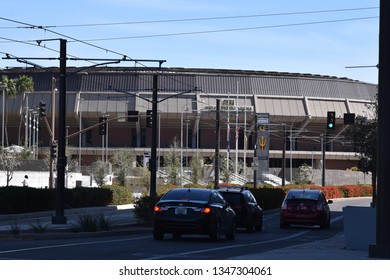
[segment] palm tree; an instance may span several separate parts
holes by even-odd
[[[3,113],[4,113],[5,119],[5,146],[8,146],[8,136],[7,129],[8,117],[7,110],[8,112],[7,103],[8,97],[13,97],[13,98],[18,94],[24,94],[29,91],[32,92],[34,89],[34,84],[32,78],[25,75],[23,75],[15,79],[10,79],[6,76],[2,76],[2,79],[0,83],[4,88],[3,88],[5,96],[5,109]],[[18,142],[20,142],[20,132],[22,120],[22,117],[21,120],[19,127],[19,131]],[[25,97],[26,96],[23,96],[23,101]]]
[[[32,78],[25,75],[23,75],[21,76],[15,80],[16,94],[23,94],[22,102],[24,103],[26,96],[26,92],[33,92],[34,90],[34,83]],[[20,120],[18,136],[18,145],[21,145],[21,130],[23,119],[21,116]],[[23,105],[22,103],[22,107],[23,109]],[[24,136],[27,137],[27,136],[28,135]]]
[[[14,79],[10,79],[6,76],[2,76],[1,85],[3,88],[3,92],[4,96],[3,100],[4,104],[3,109],[4,107],[3,116],[1,117],[5,118],[4,126],[4,130],[5,136],[5,145],[3,146],[8,146],[8,138],[7,127],[8,117],[7,110],[8,112],[7,104],[8,96],[15,96],[16,92],[16,84]]]

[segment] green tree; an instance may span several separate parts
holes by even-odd
[[[2,76],[2,80],[1,80],[0,84],[2,88],[4,96],[4,109],[3,116],[5,116],[4,127],[4,145],[8,147],[8,134],[7,130],[8,114],[8,105],[7,107],[8,102],[8,98],[11,97],[15,96],[16,92],[16,86],[15,81],[14,79],[10,79],[6,76]]]
[[[348,127],[345,133],[348,138],[352,140],[353,145],[360,160],[359,163],[359,169],[365,173],[372,172],[372,183],[374,190],[374,194],[376,187],[376,171],[377,149],[377,142],[378,120],[378,105],[377,100],[372,105],[367,105],[368,113],[368,117],[358,115],[355,119],[355,124]]]
[[[8,119],[8,115],[7,111],[8,111],[7,105],[9,97],[14,98],[16,95],[21,94],[25,95],[25,93],[29,91],[32,92],[34,91],[34,84],[32,78],[25,75],[22,75],[15,79],[10,79],[6,76],[2,76],[0,84],[3,88],[5,95],[5,109],[4,113],[5,117],[5,145],[8,146],[9,144],[7,127]],[[18,143],[20,146],[20,134],[23,118],[21,118],[19,128]],[[25,96],[23,96],[24,101]]]
[[[168,183],[175,185],[179,185],[180,183],[180,168],[181,166],[180,161],[181,159],[179,153],[180,144],[176,137],[174,137],[170,144],[170,148],[169,152],[165,155],[164,156],[164,164],[167,168],[168,174]]]
[[[19,76],[19,78],[15,79],[15,84],[16,94],[23,95],[23,99],[22,100],[24,101],[26,97],[26,92],[34,92],[34,83],[32,78],[25,75],[21,75],[23,76]],[[20,120],[18,134],[18,145],[21,145],[21,129],[23,121],[23,119],[21,116]]]
[[[91,167],[91,173],[94,179],[98,186],[103,186],[106,182],[106,176],[108,173],[109,172],[108,163],[99,160],[99,161],[94,162]]]
[[[126,178],[129,174],[132,166],[133,165],[134,157],[129,151],[121,150],[114,153],[111,159],[112,164],[115,168],[115,174],[117,178],[118,182],[118,184],[122,186],[126,186]]]
[[[21,165],[22,159],[22,158],[19,154],[19,153],[12,152],[8,152],[0,148],[0,162],[2,169],[6,176],[6,185],[8,188],[9,184],[13,177],[13,174],[17,167]]]
[[[233,173],[233,166],[234,160],[233,162],[232,158],[229,158],[229,166],[228,166],[227,162],[227,157],[224,155],[220,155],[220,178],[221,178],[223,182],[228,183],[230,180],[230,174]]]
[[[138,167],[137,172],[140,179],[140,183],[141,185],[146,187],[147,193],[149,193],[150,185],[150,172],[146,166],[141,166],[143,167]]]
[[[314,182],[311,180],[312,176],[312,167],[306,164],[301,164],[293,177],[294,184],[300,185],[307,184],[311,184]]]
[[[200,181],[203,176],[203,167],[202,162],[199,157],[193,157],[190,162],[190,166],[192,174],[191,181],[196,184]]]

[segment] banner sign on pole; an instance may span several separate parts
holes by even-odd
[[[269,127],[269,113],[261,113],[257,114],[257,139],[256,143],[257,151],[257,156],[258,160],[267,160],[269,159],[269,155],[270,139],[268,125]]]

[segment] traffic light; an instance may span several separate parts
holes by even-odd
[[[147,110],[146,126],[149,128],[153,127],[152,126],[152,110]]]
[[[46,104],[45,102],[41,100],[39,103],[39,111],[40,117],[45,117],[46,115]]]
[[[130,122],[138,122],[138,118],[139,112],[137,111],[128,111],[128,117],[127,121]]]
[[[334,116],[336,116],[334,111],[328,111],[327,114],[327,129],[335,129],[335,123],[336,117]]]
[[[99,126],[99,135],[106,135],[107,129],[107,122],[106,124],[107,118],[105,117],[100,117],[99,119],[99,123],[102,123]]]
[[[53,159],[54,160],[57,156],[57,144],[56,142],[52,142],[51,147],[50,153],[51,159]]]
[[[354,125],[355,121],[355,114],[353,113],[344,113],[344,124],[347,125]]]

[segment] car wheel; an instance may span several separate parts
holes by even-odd
[[[164,238],[164,233],[160,231],[156,230],[154,230],[153,233],[153,238],[156,240],[163,240]]]
[[[215,242],[220,240],[221,232],[221,228],[220,221],[217,221],[213,226],[210,233],[210,240]]]
[[[233,221],[230,232],[226,234],[226,239],[229,240],[235,240],[236,230],[236,225],[235,221]]]
[[[259,232],[263,230],[262,229],[263,223],[261,218],[255,226],[255,231]]]

